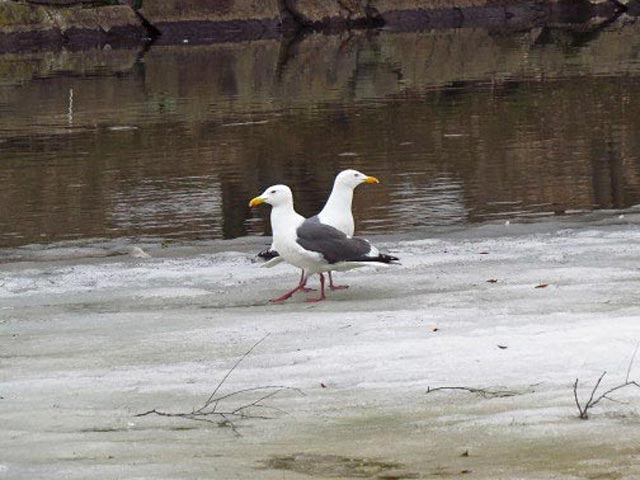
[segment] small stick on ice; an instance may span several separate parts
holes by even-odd
[[[579,380],[577,377],[573,384],[573,393],[575,402],[579,412],[579,418],[585,420],[589,418],[589,410],[598,404],[603,400],[617,401],[608,396],[614,392],[630,386],[640,389],[640,382],[630,379],[631,370],[635,360],[636,355],[640,346],[640,342],[636,347],[633,353],[626,372],[625,380],[624,382],[609,389],[597,396],[596,395],[602,381],[607,374],[606,370],[602,373],[596,382],[591,392],[589,399],[582,405],[579,400],[578,391]]]
[[[438,387],[434,388],[428,387],[426,393],[431,393],[436,391],[453,390],[459,390],[477,394],[484,398],[500,398],[511,397],[519,395],[523,395],[529,393],[533,393],[533,391],[522,391],[508,390],[501,387],[476,388],[460,386],[445,386],[443,387]]]
[[[276,408],[261,403],[275,396],[284,390],[292,390],[300,394],[305,395],[299,389],[281,385],[267,385],[247,388],[220,395],[218,393],[229,377],[244,359],[261,343],[271,334],[267,334],[258,341],[240,357],[219,382],[202,406],[189,412],[166,412],[154,409],[135,415],[137,418],[153,414],[159,416],[184,418],[190,420],[207,422],[230,428],[236,435],[240,435],[232,419],[268,419],[268,416],[250,413],[252,409],[268,409],[282,411]],[[266,392],[253,401],[237,406],[232,406],[225,409],[218,409],[222,402],[229,403],[230,399],[237,396],[258,391]],[[212,416],[218,420],[212,420]]]

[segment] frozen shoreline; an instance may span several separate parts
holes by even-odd
[[[296,282],[298,273],[291,267],[261,268],[251,258],[264,239],[251,239],[162,249],[149,244],[150,259],[121,256],[40,256],[0,265],[0,321],[3,346],[0,391],[1,451],[0,478],[221,478],[400,478],[456,478],[464,471],[472,478],[637,478],[640,474],[640,392],[628,389],[614,396],[629,403],[602,403],[587,422],[578,420],[571,387],[577,376],[584,385],[583,398],[603,370],[608,370],[605,387],[621,383],[640,337],[640,270],[640,213],[635,208],[624,213],[606,212],[531,223],[491,224],[413,237],[375,239],[402,259],[402,266],[361,269],[338,276],[352,288],[328,294],[329,301],[306,305],[303,294],[282,305],[267,305],[266,301]],[[180,419],[133,415],[154,408],[175,412],[197,408],[234,363],[251,345],[268,333],[269,337],[233,372],[222,389],[227,392],[264,385],[283,385],[303,391],[287,390],[268,400],[270,420],[250,419],[236,422],[240,438],[227,428]],[[519,394],[505,398],[485,399],[469,393],[452,391],[425,393],[429,386],[503,387]],[[635,364],[630,377],[640,378],[640,366]]]

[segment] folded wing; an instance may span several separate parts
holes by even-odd
[[[297,230],[297,243],[306,250],[320,253],[329,264],[344,262],[374,262],[391,263],[398,258],[382,254],[366,240],[358,237],[348,237],[340,230],[320,222],[316,215],[304,221]]]

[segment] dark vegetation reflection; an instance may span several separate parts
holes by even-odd
[[[135,49],[0,55],[0,246],[96,237],[152,237],[187,239],[230,238],[268,233],[267,209],[251,213],[247,201],[272,183],[288,183],[294,190],[297,209],[307,216],[320,210],[337,171],[351,166],[381,179],[381,185],[359,187],[355,203],[358,233],[411,231],[420,228],[600,208],[623,208],[640,202],[640,24],[627,18],[586,37],[542,28],[514,34],[478,29],[443,30],[417,33],[363,32],[342,36],[313,35],[294,42],[272,40],[203,46],[155,46],[143,54]]]

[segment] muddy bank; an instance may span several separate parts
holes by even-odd
[[[384,0],[338,0],[322,2],[303,0],[281,0],[269,2],[256,2],[247,0],[205,1],[190,0],[136,1],[122,1],[119,6],[107,1],[77,0],[9,0],[0,3],[0,53],[61,47],[82,48],[106,45],[114,46],[138,44],[157,39],[164,43],[208,43],[276,38],[282,35],[293,35],[301,31],[335,32],[356,28],[384,28],[406,31],[440,28],[501,25],[513,28],[531,27],[560,19],[582,21],[596,16],[611,17],[627,10],[626,6],[603,3],[594,6],[588,2],[559,2],[555,0],[518,2],[513,1],[459,0],[451,2],[427,0],[407,0],[400,2]]]

